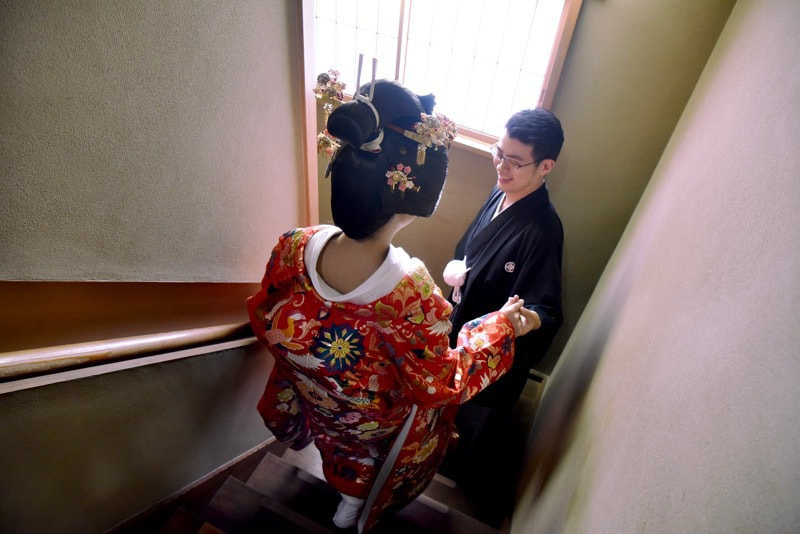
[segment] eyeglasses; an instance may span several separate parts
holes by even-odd
[[[538,163],[535,161],[528,163],[523,164],[516,160],[506,157],[499,148],[497,144],[493,144],[490,148],[492,156],[496,162],[502,162],[508,165],[510,168],[518,170],[525,167]]]

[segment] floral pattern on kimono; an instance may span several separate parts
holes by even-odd
[[[268,428],[280,440],[300,449],[313,439],[322,456],[324,476],[340,492],[362,498],[367,497],[378,472],[414,405],[418,407],[389,479],[383,484],[366,521],[367,530],[385,511],[399,509],[421,493],[433,477],[445,453],[458,404],[467,401],[507,371],[514,360],[514,330],[509,320],[500,312],[494,312],[463,325],[456,348],[449,348],[450,316],[452,309],[422,262],[413,258],[410,269],[391,292],[365,305],[324,300],[313,287],[304,260],[304,246],[320,226],[285,232],[271,253],[259,292],[248,299],[248,309],[255,334],[277,360],[257,407]]]

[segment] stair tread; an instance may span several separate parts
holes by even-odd
[[[274,455],[268,453],[253,472],[247,482],[248,486],[253,489],[291,509],[299,512],[321,524],[332,524],[331,519],[338,505],[340,498],[339,494],[326,482],[289,463]]]
[[[311,474],[324,481],[325,479],[322,467],[322,460],[319,452],[313,443],[299,451],[288,448],[281,454],[275,454],[284,461],[301,469]]]
[[[170,516],[165,524],[159,530],[159,534],[192,534],[197,533],[202,522],[198,519],[197,514],[182,507],[178,507]]]
[[[254,525],[264,520],[261,516],[261,502],[264,496],[246,486],[235,478],[227,478],[206,507],[201,518],[205,522],[219,528],[225,532],[242,531],[244,526],[250,524]]]
[[[230,477],[224,483],[204,511],[202,518],[205,524],[228,534],[265,533],[297,534],[306,533],[331,534],[332,530],[266,496],[237,479]]]
[[[249,487],[293,510],[306,516],[320,524],[328,525],[339,501],[339,494],[325,482],[283,459],[271,454],[267,454],[253,472],[247,483]],[[458,491],[453,482],[438,475],[429,488],[431,494],[425,493],[393,516],[382,521],[376,532],[398,532],[413,528],[415,532],[455,532],[496,533],[496,530],[480,522],[452,506],[446,504],[448,494],[457,495]],[[452,495],[449,500],[454,501]]]
[[[469,500],[453,480],[437,473],[423,494],[433,499],[469,516],[472,506]],[[312,444],[301,451],[296,451],[289,449],[285,450],[282,455],[276,455],[282,460],[324,481],[324,476],[322,472],[322,462],[318,451]],[[264,476],[264,471],[252,474],[257,478]]]
[[[399,532],[461,533],[466,532],[473,534],[496,534],[498,531],[460,511],[442,504],[423,494],[394,515],[382,523],[376,531],[380,533]]]

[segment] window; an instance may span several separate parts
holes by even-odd
[[[446,115],[460,125],[462,133],[488,142],[502,134],[504,122],[515,111],[540,105],[549,106],[581,1],[569,0],[316,0],[314,8],[315,69],[317,73],[336,68],[347,85],[345,92],[351,94],[355,89],[358,53],[363,53],[365,58],[362,83],[371,76],[369,58],[378,57],[377,78],[398,79],[420,94],[435,93],[437,102],[436,111]]]

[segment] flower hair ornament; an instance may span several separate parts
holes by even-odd
[[[415,185],[413,181],[415,178],[410,175],[412,171],[411,167],[402,163],[398,163],[388,171],[385,176],[388,178],[387,183],[393,191],[398,190],[403,194],[408,190],[419,191],[420,187]]]
[[[316,85],[313,91],[316,95],[323,103],[322,107],[324,115],[324,124],[326,124],[330,115],[334,108],[333,102],[341,103],[344,98],[343,92],[346,87],[345,83],[339,80],[340,74],[338,70],[331,69],[326,72],[321,73],[317,76]],[[327,158],[331,158],[338,149],[340,145],[337,139],[329,134],[326,128],[317,134],[317,154],[324,154]]]
[[[315,87],[312,91],[320,97],[342,102],[344,97],[343,92],[346,87],[345,83],[339,80],[340,72],[334,69],[331,69],[324,73],[320,73],[317,77]]]
[[[393,214],[405,214],[430,218],[438,205],[446,179],[448,162],[447,138],[430,134],[441,127],[431,123],[426,136],[416,133],[415,126],[419,123],[425,124],[422,114],[434,116],[435,99],[433,95],[419,95],[395,80],[376,78],[373,89],[371,82],[364,82],[357,91],[360,96],[342,104],[333,111],[326,126],[329,134],[340,142],[340,148],[333,154],[329,166],[331,179],[331,213],[335,224],[344,230],[348,236],[370,236]],[[379,129],[383,130],[384,136],[378,153],[365,150],[377,137]],[[426,153],[425,165],[415,163],[415,150],[421,143]],[[390,129],[390,124],[409,131],[420,138],[421,142]],[[376,124],[376,110],[379,120]]]
[[[330,135],[326,129],[318,133],[317,138],[317,154],[324,154],[329,159],[331,159],[341,145],[336,138]],[[326,170],[326,176],[330,172]]]
[[[425,162],[425,156],[427,148],[433,147],[435,151],[440,147],[449,148],[451,142],[455,137],[457,133],[457,128],[454,122],[445,116],[437,113],[430,115],[421,112],[421,121],[413,124],[414,131],[406,130],[390,123],[386,126],[396,132],[418,143],[417,152],[416,163],[423,166]]]
[[[363,61],[363,54],[359,54],[357,70],[356,90],[352,100],[365,104],[369,108],[374,116],[376,133],[374,138],[362,143],[357,149],[375,154],[382,152],[381,145],[384,139],[384,132],[380,125],[380,116],[372,101],[373,101],[375,86],[375,79],[377,67],[377,58],[372,58],[372,76],[368,95],[364,95],[359,92],[360,83]],[[325,177],[328,177],[331,171],[333,163],[342,145],[338,139],[330,134],[327,128],[317,135],[317,150],[318,154],[325,154],[330,160],[325,173]],[[330,114],[326,108],[326,125]]]
[[[317,84],[314,88],[314,93],[322,102],[322,111],[325,115],[325,119],[322,124],[328,124],[328,119],[333,111],[333,103],[341,104],[344,100],[344,89],[348,85],[339,80],[339,71],[335,69],[331,69],[317,75]]]

